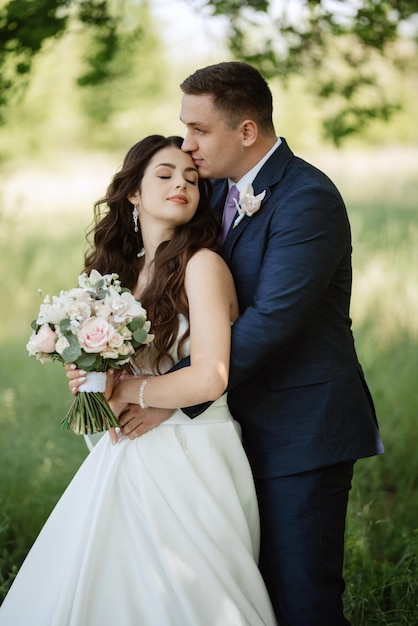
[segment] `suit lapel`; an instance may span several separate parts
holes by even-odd
[[[269,201],[274,187],[279,184],[284,175],[287,165],[294,156],[283,137],[282,142],[261,169],[257,175],[253,183],[254,193],[256,196],[266,190],[266,194],[258,211],[273,209],[271,205],[269,208]],[[224,253],[226,260],[230,259],[234,247],[242,234],[251,222],[252,219],[256,219],[256,214],[250,217],[245,216],[235,228],[231,228],[224,243]],[[227,191],[227,186],[225,183],[223,201],[225,202]],[[223,203],[220,208],[222,212]]]
[[[263,201],[264,203],[271,194],[271,188],[280,182],[284,175],[287,165],[294,156],[292,152],[289,148],[284,138],[281,138],[282,142],[280,146],[275,151],[261,169],[254,180],[253,185],[255,195],[259,194],[265,189],[267,190],[266,197]]]

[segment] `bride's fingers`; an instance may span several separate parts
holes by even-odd
[[[66,371],[66,376],[68,380],[73,380],[79,378],[82,371],[78,369],[76,365],[71,363],[65,363],[64,367]]]
[[[118,437],[118,435],[115,428],[111,428],[108,430],[110,438],[113,444],[117,444],[119,440]]]
[[[68,384],[71,392],[75,395],[78,393],[79,389],[80,386],[86,382],[86,378],[85,373],[83,370],[77,370],[76,373],[76,377],[74,377],[70,379]]]
[[[107,400],[109,400],[112,394],[114,386],[115,381],[114,370],[110,370],[107,372],[106,381],[105,396]]]

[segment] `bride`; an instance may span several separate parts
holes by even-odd
[[[130,373],[110,382],[112,408],[121,421],[128,404],[139,404],[143,410],[155,410],[155,428],[136,438],[126,436],[122,427],[101,438],[68,486],[32,547],[0,609],[0,626],[275,626],[275,618],[257,565],[260,523],[251,471],[240,441],[239,427],[228,411],[225,393],[229,369],[230,327],[239,314],[231,273],[217,251],[218,229],[208,205],[208,183],[200,179],[191,156],[181,151],[182,138],[153,135],[131,147],[120,170],[114,177],[103,200],[97,202],[93,249],[86,256],[86,272],[94,268],[103,274],[115,272],[146,308],[155,336],[153,344],[139,348]],[[189,406],[214,400],[207,410],[191,421],[178,407]],[[191,366],[165,374],[175,363],[190,353]],[[75,371],[73,385],[77,387],[83,374]]]

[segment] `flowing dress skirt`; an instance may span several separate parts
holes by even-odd
[[[253,481],[249,465],[241,444],[238,424],[231,418],[224,395],[197,419],[189,420],[180,410],[159,427],[132,441],[122,435],[118,444],[114,446],[106,434],[93,449],[60,499],[25,560],[0,610],[0,626],[272,626],[276,624],[266,590],[256,564],[259,546],[259,520]]]

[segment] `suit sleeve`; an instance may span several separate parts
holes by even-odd
[[[277,361],[308,323],[310,318],[325,297],[330,298],[330,285],[337,290],[345,290],[348,301],[351,288],[351,241],[349,224],[344,204],[337,190],[327,178],[308,172],[305,183],[300,173],[293,182],[286,182],[284,191],[279,188],[273,192],[269,200],[271,216],[266,232],[257,234],[248,227],[238,243],[231,259],[231,267],[239,292],[253,288],[253,294],[233,328],[229,389],[243,382],[273,359]],[[245,282],[245,265],[251,263],[253,254],[261,245],[265,248],[256,281],[252,286]]]

